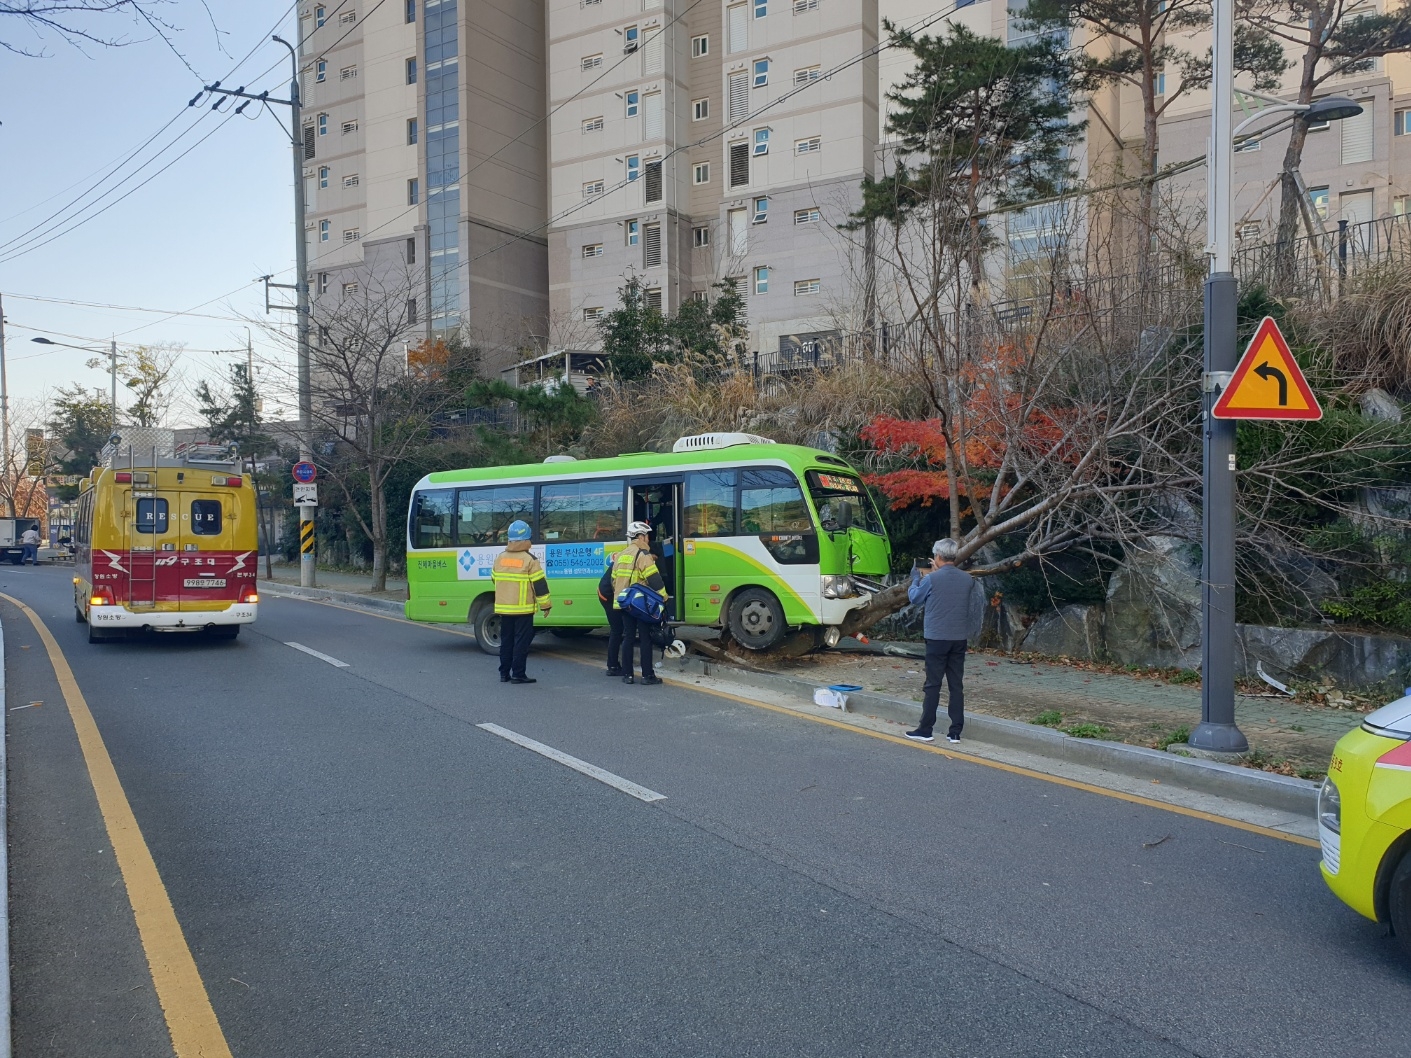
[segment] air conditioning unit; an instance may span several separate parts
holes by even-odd
[[[741,445],[756,444],[775,444],[772,439],[744,432],[719,432],[683,437],[674,442],[673,452],[677,453],[715,449],[722,449]]]

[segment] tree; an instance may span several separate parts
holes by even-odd
[[[182,349],[178,346],[152,345],[136,347],[119,353],[117,367],[119,379],[133,393],[135,400],[126,410],[133,425],[144,427],[159,426],[166,418],[181,380],[180,359]],[[88,362],[89,367],[96,368],[106,366],[106,361],[96,357]]]
[[[654,364],[685,363],[697,372],[711,373],[738,359],[739,343],[747,331],[744,325],[745,303],[739,291],[729,281],[714,284],[715,296],[685,301],[674,316],[664,315],[661,310],[647,305],[641,281],[634,274],[619,289],[619,305],[600,322],[601,346],[613,375],[624,381],[638,381],[651,373]]]
[[[853,228],[883,222],[896,232],[914,222],[932,230],[918,240],[923,252],[963,246],[965,252],[926,270],[934,283],[915,299],[921,311],[936,311],[949,287],[960,288],[962,271],[968,272],[971,303],[982,301],[983,256],[988,240],[981,224],[981,209],[986,202],[1013,203],[1053,195],[1073,170],[1067,151],[1081,135],[1082,125],[1069,123],[1068,60],[1052,34],[1015,47],[952,24],[940,37],[916,36],[886,23],[895,43],[915,54],[916,67],[888,97],[894,105],[888,127],[897,138],[889,174],[863,180],[863,206],[853,215]]]
[[[86,475],[99,464],[101,451],[113,433],[111,411],[108,395],[99,389],[88,389],[76,383],[60,389],[52,400],[48,426],[51,448],[51,460],[63,475]],[[76,487],[66,486],[59,489],[63,499],[72,499],[77,492]]]
[[[93,17],[127,15],[136,24],[152,32],[180,57],[174,46],[173,35],[178,28],[157,15],[157,10],[171,0],[5,0],[0,6],[0,16],[11,16],[1,24],[5,38],[0,38],[0,48],[28,57],[38,57],[40,53],[32,51],[8,39],[14,25],[24,28],[38,38],[53,34],[73,46],[96,45],[112,47],[124,46],[134,41],[101,33],[89,26]]]
[[[1024,24],[1043,33],[1085,31],[1088,40],[1075,56],[1073,87],[1089,98],[1088,113],[1118,146],[1126,143],[1120,125],[1114,125],[1099,106],[1092,105],[1092,97],[1106,89],[1136,88],[1142,108],[1142,139],[1138,152],[1138,201],[1136,211],[1136,253],[1138,274],[1146,275],[1157,230],[1156,183],[1158,172],[1160,118],[1185,94],[1209,86],[1212,65],[1210,52],[1194,53],[1173,42],[1189,32],[1211,26],[1211,0],[1031,0],[1020,16]],[[1252,75],[1255,89],[1274,91],[1288,63],[1276,41],[1253,26],[1242,23],[1235,30],[1235,71]]]
[[[499,379],[475,383],[466,394],[472,407],[490,407],[508,402],[513,403],[525,429],[512,436],[480,427],[481,441],[495,454],[497,463],[530,462],[558,453],[577,443],[584,430],[594,420],[595,410],[593,404],[581,397],[570,383],[560,378],[542,386],[515,387]]]
[[[1311,103],[1327,83],[1336,77],[1370,71],[1378,58],[1411,51],[1411,7],[1404,4],[1385,14],[1368,11],[1359,0],[1245,0],[1238,12],[1248,23],[1274,40],[1302,50],[1295,103]],[[1291,261],[1291,247],[1305,206],[1300,206],[1302,195],[1292,174],[1299,169],[1310,126],[1306,116],[1295,116],[1282,166],[1278,242],[1283,260]]]
[[[42,405],[19,401],[10,407],[10,450],[0,454],[0,499],[8,517],[44,517],[47,513],[46,478],[53,464],[54,446],[51,437],[45,432]]]
[[[345,515],[350,513],[373,546],[372,591],[385,591],[389,540],[386,484],[399,465],[416,455],[445,425],[449,411],[463,406],[464,387],[456,384],[474,370],[479,353],[458,343],[444,343],[444,350],[411,349],[422,333],[414,315],[417,276],[370,276],[353,292],[316,300],[312,311],[310,356],[312,417],[323,439],[322,454],[315,458],[321,472],[345,494]],[[365,495],[366,511],[356,500]]]
[[[264,478],[259,469],[258,457],[269,452],[274,446],[273,439],[261,430],[260,399],[247,365],[238,363],[231,365],[230,388],[213,391],[207,381],[200,382],[195,391],[199,413],[206,422],[209,439],[214,442],[227,442],[235,445],[240,456],[247,464],[249,473],[258,495],[268,489],[271,493],[276,483]],[[266,562],[266,576],[272,580],[273,510],[261,501],[258,505]]]

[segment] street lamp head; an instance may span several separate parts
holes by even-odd
[[[58,344],[45,337],[36,337],[31,339],[32,342],[40,344],[51,345]]]
[[[1358,116],[1362,113],[1364,108],[1357,102],[1345,96],[1329,96],[1315,101],[1309,105],[1303,116],[1305,121],[1312,123],[1340,120]]]

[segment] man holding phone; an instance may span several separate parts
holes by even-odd
[[[929,743],[934,741],[933,730],[937,717],[940,687],[943,677],[948,686],[949,743],[959,743],[964,722],[963,671],[969,638],[977,636],[983,628],[984,593],[979,581],[953,564],[960,548],[955,540],[948,538],[934,542],[932,567],[927,572],[919,562],[915,564],[908,597],[912,604],[924,606],[924,625],[926,678],[923,688],[923,709],[920,723],[916,729],[906,732],[906,738]]]

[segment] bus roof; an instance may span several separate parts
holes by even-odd
[[[733,446],[674,453],[634,453],[606,458],[499,466],[435,472],[423,478],[417,485],[418,490],[431,485],[464,484],[620,474],[627,475],[651,471],[765,462],[783,463],[797,470],[818,465],[832,466],[853,474],[857,472],[841,457],[810,447],[779,444],[742,444]]]

